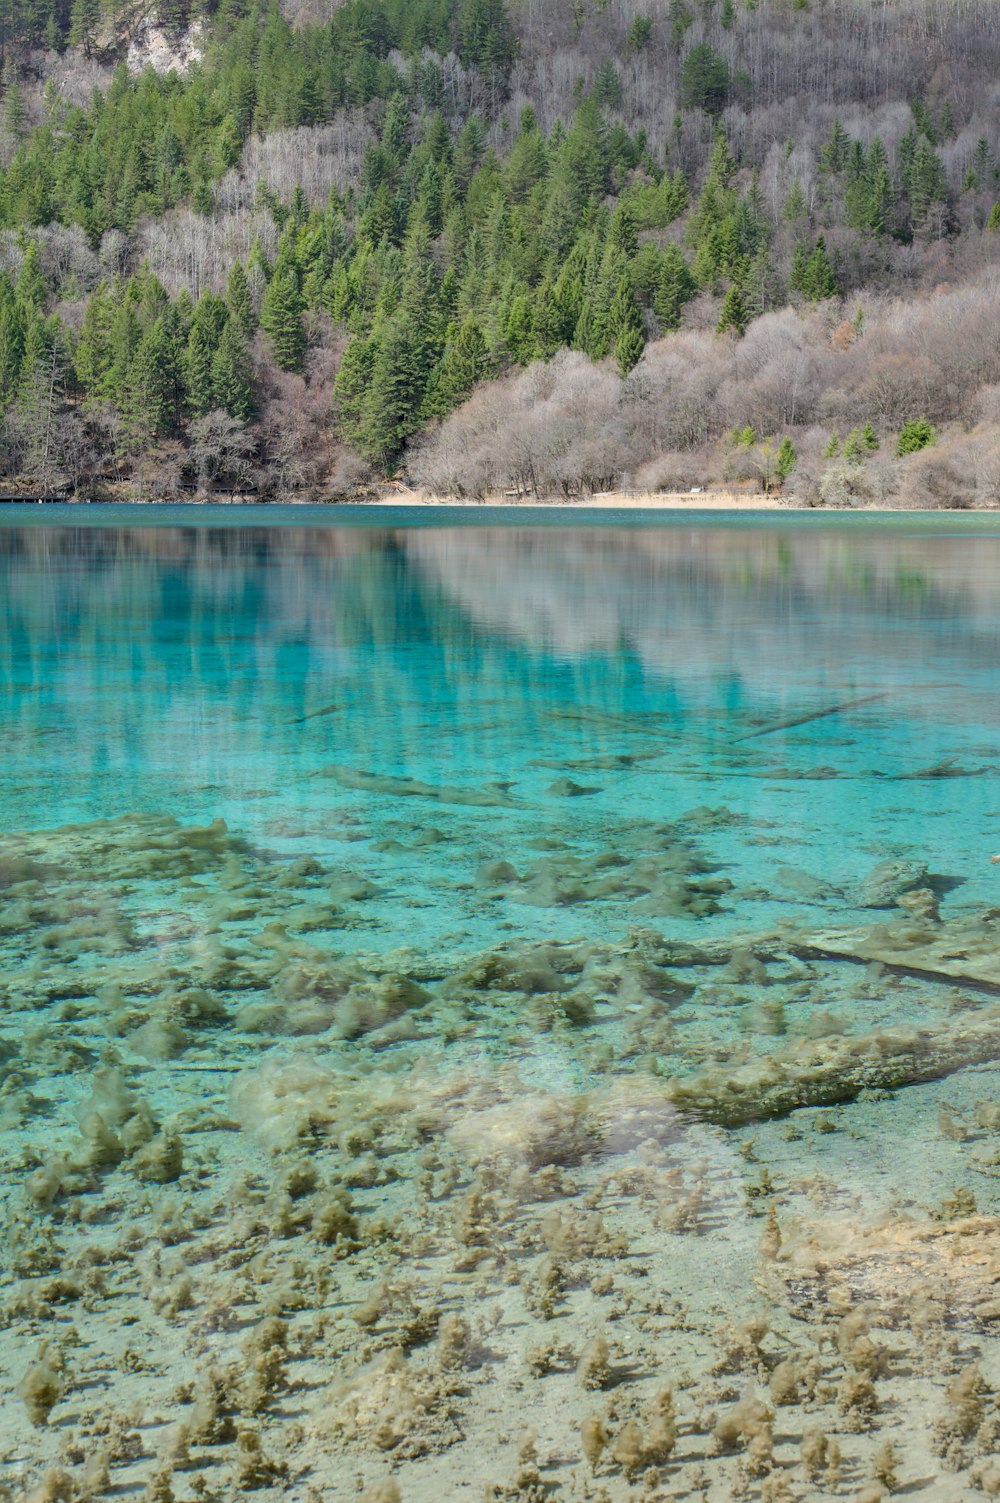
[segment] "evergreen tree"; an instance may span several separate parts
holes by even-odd
[[[839,294],[839,287],[828,256],[824,236],[819,236],[816,241],[812,252],[802,273],[800,289],[805,297],[812,301],[817,302]]]
[[[256,320],[252,295],[246,272],[241,262],[237,261],[233,264],[227,283],[226,301],[230,319],[236,326],[246,341],[252,337],[256,324]]]
[[[822,174],[838,174],[844,172],[848,166],[851,141],[838,116],[834,122],[827,140],[820,149],[817,160],[817,166]]]
[[[677,169],[673,174],[664,173],[657,185],[638,201],[636,215],[637,223],[643,228],[662,228],[672,223],[687,210],[689,199],[687,183],[681,171]]]
[[[459,16],[459,50],[463,60],[485,71],[493,70],[502,75],[509,73],[518,51],[515,35],[503,0],[462,0]]]
[[[93,53],[100,24],[100,0],[74,0],[71,12],[71,22],[69,32],[69,42],[71,46],[81,48],[88,59]]]
[[[679,328],[684,305],[696,294],[697,284],[679,247],[672,243],[665,249],[661,272],[653,304],[653,311],[662,330],[666,332]]]
[[[204,417],[215,405],[215,390],[213,372],[215,345],[211,335],[203,321],[193,321],[188,336],[185,361],[185,382],[188,408],[194,418]]]
[[[781,441],[777,451],[775,465],[775,472],[779,481],[783,484],[790,476],[798,461],[797,453],[791,439],[786,435]]]
[[[363,455],[385,472],[390,472],[397,461],[405,443],[417,426],[419,411],[426,388],[429,372],[426,362],[426,345],[422,330],[409,317],[401,316],[382,326],[375,334],[370,384],[352,437]]]
[[[600,107],[614,110],[621,106],[623,98],[623,87],[612,59],[608,58],[599,65],[594,81],[593,94]]]
[[[114,395],[108,378],[113,364],[112,331],[114,307],[111,295],[106,283],[101,283],[88,300],[74,354],[74,365],[77,378],[86,395],[91,398],[109,399]]]
[[[782,218],[788,223],[794,225],[806,220],[809,216],[808,204],[799,179],[797,176],[793,181],[782,208]]]
[[[27,308],[43,311],[47,298],[47,288],[44,276],[41,270],[37,243],[33,240],[26,246],[18,274],[16,286],[18,300]]]
[[[24,305],[17,300],[5,272],[0,278],[0,410],[8,402],[18,387],[24,358],[27,327],[27,317]]]
[[[423,406],[423,417],[442,417],[467,398],[477,383],[490,373],[490,361],[485,340],[480,328],[473,318],[467,317],[460,326],[453,325],[449,330],[444,356],[434,371]]]
[[[903,176],[909,197],[912,223],[915,228],[924,228],[934,208],[947,204],[948,193],[946,177],[942,161],[928,140],[921,138]]]
[[[62,463],[66,415],[65,385],[67,357],[62,327],[57,319],[45,319],[35,312],[26,330],[24,352],[15,396],[8,413],[8,424],[15,436],[21,470],[43,495],[52,493],[65,479]]]
[[[643,353],[645,341],[642,331],[634,326],[629,326],[622,329],[615,342],[615,358],[620,375],[625,378],[639,361]]]
[[[576,112],[570,129],[555,158],[553,173],[554,183],[562,183],[570,192],[578,208],[603,197],[607,189],[610,164],[606,124],[595,101],[589,98],[583,101]]]
[[[502,319],[503,340],[512,360],[521,364],[527,364],[539,354],[533,331],[531,299],[525,291],[516,291],[510,299],[506,314]]]
[[[3,94],[3,120],[6,131],[13,140],[18,141],[25,135],[27,128],[27,118],[19,82],[16,75],[9,71]]]
[[[350,438],[359,425],[370,385],[375,355],[375,342],[371,337],[355,335],[347,345],[336,376],[334,390],[340,418],[340,429],[346,438]]]
[[[738,335],[743,335],[749,321],[741,289],[735,284],[729,288],[724,298],[717,327],[719,334],[732,330]]]
[[[211,372],[214,406],[223,409],[233,417],[245,422],[251,420],[255,413],[255,408],[250,357],[245,334],[232,316],[224,329],[212,362]]]
[[[752,321],[785,301],[785,289],[776,265],[767,247],[762,245],[748,268],[746,276],[742,284],[746,311]]]
[[[142,337],[137,347],[129,369],[122,404],[122,414],[130,448],[140,453],[150,440],[165,436],[170,432],[177,417],[174,405],[175,395],[179,382],[175,368],[176,352],[163,318],[158,318]]]
[[[725,60],[708,43],[700,43],[692,48],[684,57],[681,69],[680,94],[682,106],[689,109],[700,109],[712,115],[720,114],[728,100],[731,84],[730,70]]]
[[[924,417],[905,424],[899,434],[896,450],[897,457],[903,457],[933,445],[936,441],[936,432],[932,424]]]
[[[294,269],[290,266],[277,266],[263,299],[260,314],[261,327],[268,336],[276,361],[283,370],[301,371],[305,352],[305,335],[302,321],[303,303]]]

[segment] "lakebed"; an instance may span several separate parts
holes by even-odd
[[[3,701],[0,1124],[4,1227],[0,1316],[0,1484],[12,1498],[504,1499],[814,1499],[999,1496],[1000,969],[998,955],[1000,532],[983,519],[564,519],[489,514],[415,523],[383,511],[280,517],[224,514],[15,518],[0,530]]]

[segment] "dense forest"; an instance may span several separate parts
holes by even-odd
[[[202,0],[5,0],[0,11],[0,467],[7,492],[152,499],[225,490],[248,495],[347,498],[393,476],[448,494],[567,494],[629,486],[676,489],[724,483],[787,489],[824,502],[1000,503],[1000,13],[994,0],[483,0]]]

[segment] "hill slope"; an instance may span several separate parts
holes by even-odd
[[[572,491],[625,483],[679,486],[742,478],[836,501],[892,497],[992,501],[1000,476],[992,438],[1000,380],[995,271],[1000,250],[1000,14],[988,0],[659,0],[351,0],[343,6],[162,3],[130,10],[99,0],[14,0],[0,42],[0,401],[7,488],[166,495],[222,486],[276,496],[305,488],[325,496],[403,467],[439,490]]]

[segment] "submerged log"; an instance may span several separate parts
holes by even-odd
[[[801,1107],[827,1107],[855,1100],[864,1090],[892,1090],[945,1077],[969,1066],[1000,1060],[1000,1006],[990,1008],[944,1025],[802,1042],[729,1072],[722,1066],[668,1082],[666,1098],[684,1114],[727,1127],[744,1127],[754,1122],[784,1116]]]
[[[884,691],[878,693],[846,701],[815,711],[793,717],[784,718],[737,738],[736,741],[744,741],[802,725],[888,698],[892,691]]]

